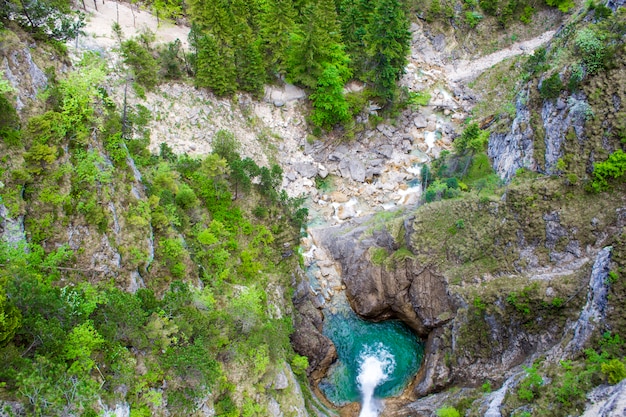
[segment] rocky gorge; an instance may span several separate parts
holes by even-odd
[[[501,195],[472,194],[460,199],[443,200],[424,205],[420,168],[449,151],[481,94],[467,85],[488,67],[478,64],[475,71],[451,73],[449,66],[464,64],[454,53],[462,42],[449,36],[433,35],[420,19],[411,28],[413,38],[411,58],[401,85],[411,92],[429,91],[428,104],[402,110],[394,120],[383,120],[373,104],[357,117],[362,127],[349,142],[336,132],[317,138],[308,129],[304,111],[306,92],[290,84],[266,87],[262,101],[240,93],[232,99],[219,98],[185,84],[166,84],[142,98],[130,94],[129,103],[145,106],[154,117],[147,123],[154,154],[164,142],[177,154],[204,155],[210,153],[216,132],[227,129],[241,141],[242,154],[262,164],[277,162],[284,172],[282,187],[291,197],[305,197],[310,216],[308,228],[300,243],[304,268],[293,272],[294,333],[290,339],[296,352],[309,358],[307,373],[313,392],[321,397],[307,407],[298,381],[288,367],[271,382],[282,392],[269,406],[271,415],[359,415],[359,406],[353,403],[337,410],[325,400],[317,387],[337,358],[336,348],[324,332],[325,321],[342,296],[359,317],[376,322],[399,319],[424,342],[424,357],[418,372],[400,395],[385,400],[381,416],[431,416],[444,406],[464,404],[466,415],[502,416],[527,410],[515,395],[537,360],[546,369],[580,357],[582,350],[605,332],[623,333],[623,283],[609,284],[609,273],[623,262],[622,231],[626,224],[623,192],[605,193],[601,198],[573,186],[561,161],[581,182],[598,155],[618,147],[614,138],[596,132],[617,130],[624,114],[625,82],[609,82],[624,79],[623,63],[572,94],[564,92],[557,100],[543,100],[537,91],[542,80],[530,80],[517,95],[512,116],[498,120],[490,134],[487,153],[494,169],[504,183]],[[26,48],[4,55],[3,71],[27,102],[46,84]],[[92,265],[126,273],[117,283],[133,292],[142,286],[141,277],[123,269],[110,239],[103,239],[80,255],[93,260]],[[615,386],[602,385],[590,393],[585,415],[619,416],[626,389],[623,381]],[[23,240],[23,219],[11,217],[3,204],[0,208],[4,241]],[[501,59],[528,53],[561,34],[550,35],[515,45]],[[76,228],[68,242],[90,242],[89,230]],[[118,78],[109,94],[121,105],[122,88]],[[131,181],[137,195],[143,194],[140,173]],[[124,242],[118,223],[112,230],[113,241]],[[106,415],[127,416],[131,409],[107,410]],[[110,213],[122,212],[123,203],[111,203]],[[278,311],[289,311],[289,306],[276,300]],[[147,251],[154,241],[142,236]],[[110,68],[114,71],[117,57],[111,54]],[[590,108],[599,117],[589,120]],[[607,97],[593,94],[601,88]],[[494,390],[480,391],[484,383]],[[215,415],[209,407],[202,415]],[[358,82],[347,89],[358,91]],[[94,48],[87,40],[81,47]]]

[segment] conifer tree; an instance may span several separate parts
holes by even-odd
[[[329,129],[336,124],[348,121],[351,117],[348,104],[343,94],[343,89],[344,81],[336,67],[331,64],[326,64],[324,70],[319,78],[317,87],[314,93],[310,95],[314,110],[311,119],[314,124]]]
[[[250,92],[259,96],[262,92],[266,73],[262,55],[260,49],[260,39],[252,32],[255,25],[254,18],[250,12],[249,14],[248,6],[243,6],[237,9],[243,13],[234,17],[237,25],[233,42],[236,73],[237,82],[239,89]]]
[[[260,18],[260,34],[262,41],[264,54],[268,69],[282,74],[286,69],[286,52],[289,48],[290,38],[296,27],[295,23],[296,13],[292,0],[267,0],[262,6]]]
[[[360,78],[365,73],[367,57],[364,39],[366,32],[366,28],[368,24],[376,3],[368,0],[340,0],[338,7],[338,12],[341,23],[341,35],[347,51],[349,51],[351,62],[351,66],[355,77]]]
[[[394,99],[396,92],[396,82],[403,73],[409,51],[410,34],[408,30],[409,24],[402,7],[398,0],[379,0],[367,27],[364,39],[367,46],[370,70],[368,79],[373,85],[375,93],[381,98],[391,103]]]
[[[326,64],[331,64],[335,66],[341,78],[345,81],[350,75],[348,55],[345,53],[337,23],[337,17],[335,9],[330,7],[328,1],[321,1],[320,3],[307,5],[303,11],[303,26],[292,35],[291,44],[288,54],[288,76],[291,81],[300,83],[310,88],[315,88]]]
[[[200,87],[205,87],[209,88],[219,95],[224,95],[233,93],[236,89],[236,71],[233,53],[232,49],[220,47],[213,34],[207,33],[199,37],[198,40],[196,63],[196,85]]]

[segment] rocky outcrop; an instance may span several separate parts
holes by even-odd
[[[337,357],[336,350],[330,339],[322,334],[324,316],[314,305],[315,295],[310,291],[310,287],[305,278],[301,276],[293,298],[293,302],[299,314],[295,316],[294,332],[291,336],[291,341],[295,351],[309,359],[309,367],[307,370],[309,377],[314,381],[319,381],[326,373],[329,367]]]
[[[516,115],[511,125],[510,130],[506,133],[492,133],[489,139],[488,150],[488,156],[492,161],[492,165],[494,169],[502,179],[508,182],[512,179],[518,169],[525,168],[532,170],[536,170],[536,163],[533,157],[534,148],[533,143],[534,133],[530,124],[530,112],[525,103],[528,95],[528,91],[520,93],[516,101]]]
[[[558,159],[562,157],[564,153],[563,146],[567,131],[572,128],[579,142],[584,141],[584,124],[590,110],[585,95],[581,92],[577,92],[568,97],[567,102],[560,98],[553,100],[544,100],[541,112],[541,116],[543,123],[545,150],[545,163],[543,173],[551,175],[557,172],[556,166]]]
[[[625,415],[626,405],[626,380],[623,380],[622,382],[614,386],[602,385],[591,392],[588,396],[588,398],[592,403],[581,417],[622,417]]]
[[[343,281],[346,287],[346,295],[354,311],[364,318],[379,321],[393,318],[402,320],[422,337],[427,337],[431,330],[444,324],[452,318],[454,309],[449,299],[445,279],[434,271],[430,270],[413,259],[406,248],[393,264],[377,266],[371,262],[371,249],[378,248],[387,251],[391,254],[400,249],[390,234],[385,230],[374,231],[369,236],[370,226],[365,222],[357,227],[344,227],[320,229],[313,232],[335,260],[341,265]]]
[[[573,354],[580,352],[595,330],[605,318],[608,300],[608,289],[607,280],[610,268],[611,254],[611,247],[606,247],[599,252],[594,263],[590,277],[586,303],[582,310],[580,315],[573,327],[574,336],[565,349],[566,353]]]
[[[8,210],[4,204],[0,204],[0,238],[5,242],[12,245],[16,245],[20,242],[25,242],[26,240],[24,229],[24,216],[20,215],[15,218],[11,217]]]
[[[508,182],[512,179],[518,169],[522,168],[550,175],[558,173],[557,163],[564,154],[564,144],[568,135],[572,134],[581,145],[585,140],[584,124],[590,113],[590,108],[584,93],[579,91],[566,98],[562,97],[542,101],[540,113],[533,114],[527,104],[533,87],[529,85],[526,89],[519,94],[516,101],[516,113],[509,130],[505,133],[492,133],[489,138],[488,153],[494,169],[502,179]],[[538,145],[537,141],[543,142]]]
[[[34,100],[39,92],[43,90],[47,85],[48,81],[46,75],[34,61],[32,56],[28,47],[24,47],[20,49],[10,49],[0,53],[0,58],[1,64],[0,68],[4,73],[4,77],[10,82],[17,92],[16,99],[16,108],[18,112],[22,110],[28,102]],[[0,47],[0,52],[5,48]]]

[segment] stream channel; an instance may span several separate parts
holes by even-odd
[[[341,270],[324,248],[317,245],[310,233],[302,242],[306,251],[303,254],[307,267],[306,272],[311,290],[316,296],[316,303],[324,315],[324,323],[323,332],[335,345],[338,357],[318,386],[327,400],[337,407],[342,407],[354,402],[361,402],[361,417],[377,417],[382,410],[383,406],[382,399],[400,395],[417,373],[422,362],[424,351],[424,343],[403,322],[396,320],[390,320],[379,322],[366,321],[358,317],[351,308],[346,297],[345,290],[341,277]],[[310,218],[309,228],[328,227],[323,215],[313,209]],[[411,171],[415,176],[408,181],[408,186],[421,194],[421,185],[419,179],[419,169],[422,165],[415,165]],[[358,207],[367,210],[365,204],[358,202]],[[371,213],[359,210],[360,215],[366,215]]]

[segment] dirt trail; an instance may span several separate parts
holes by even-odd
[[[458,62],[453,66],[449,65],[444,68],[450,81],[456,82],[468,80],[474,78],[487,69],[504,60],[511,57],[522,54],[532,54],[535,49],[548,42],[554,35],[556,31],[548,31],[535,38],[526,41],[518,42],[506,48],[472,61],[462,60]]]
[[[109,0],[103,3],[98,2],[96,11],[92,2],[87,1],[87,22],[84,32],[99,46],[106,49],[114,47],[117,42],[112,29],[113,22],[119,22],[125,39],[133,37],[147,29],[155,33],[157,43],[165,43],[172,42],[178,39],[182,42],[184,48],[188,49],[188,35],[190,28],[182,25],[176,25],[170,22],[161,20],[158,25],[156,17],[146,10],[139,10],[134,7],[131,9],[128,4]]]

